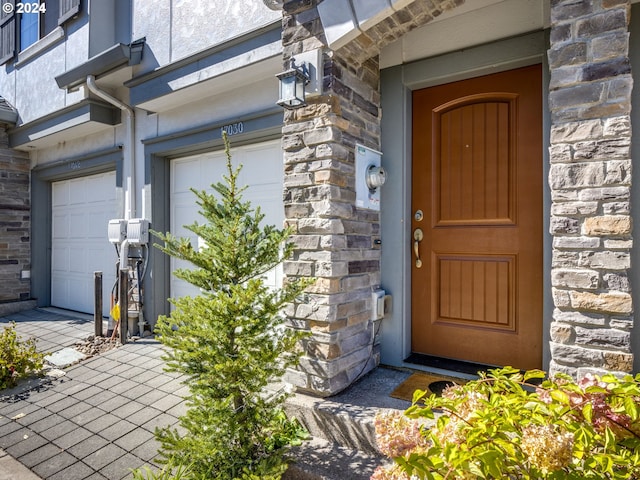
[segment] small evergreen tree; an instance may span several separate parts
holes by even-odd
[[[194,223],[185,227],[202,239],[203,246],[196,248],[188,239],[153,232],[165,245],[158,248],[169,255],[189,262],[196,268],[175,270],[174,275],[200,288],[200,296],[171,299],[176,308],[170,316],[161,316],[155,326],[160,341],[169,348],[165,358],[168,370],[185,374],[190,392],[187,413],[179,419],[185,435],[172,428],[157,429],[156,435],[161,444],[161,455],[167,460],[189,466],[190,478],[199,479],[279,478],[286,469],[286,447],[300,438],[304,431],[296,421],[287,419],[282,409],[286,393],[265,390],[268,384],[282,377],[286,368],[295,364],[299,359],[297,344],[305,333],[285,327],[282,310],[287,303],[295,301],[309,281],[287,281],[281,289],[268,288],[264,275],[290,255],[292,246],[284,244],[291,231],[260,225],[264,215],[241,198],[243,189],[236,186],[240,168],[232,168],[228,139],[224,136],[227,166],[225,182],[212,185],[218,195],[192,189],[206,223]]]

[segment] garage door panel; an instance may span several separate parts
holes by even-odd
[[[260,206],[265,216],[263,223],[276,225],[280,229],[284,222],[284,208],[282,199],[283,177],[282,154],[279,140],[255,145],[232,148],[232,166],[244,165],[237,182],[241,186],[250,185],[243,195],[244,201],[250,201],[253,207]],[[170,229],[177,237],[189,237],[194,245],[198,245],[198,239],[182,225],[192,224],[196,219],[202,224],[205,220],[198,213],[199,207],[195,204],[196,198],[188,189],[192,188],[214,192],[210,185],[224,181],[222,177],[226,172],[226,155],[222,152],[214,152],[171,161]],[[186,295],[194,296],[200,293],[197,288],[171,276],[171,297],[178,297]],[[280,286],[282,282],[282,266],[266,274],[267,284],[273,286]],[[171,270],[178,268],[190,268],[190,264],[171,258]]]
[[[68,279],[64,276],[56,274],[52,274],[52,286],[51,290],[52,298],[57,298],[66,300],[68,303],[69,291],[69,284]]]
[[[72,277],[69,281],[69,307],[70,309],[85,312],[91,312],[93,309],[93,296],[89,289],[88,284],[83,276],[79,275],[78,277]]]
[[[69,216],[65,214],[62,215],[58,214],[59,215],[54,214],[52,220],[52,235],[54,239],[65,238],[69,238]]]
[[[88,223],[87,217],[85,212],[75,212],[71,213],[69,220],[69,232],[71,240],[85,238],[87,235],[87,231],[92,227]]]
[[[63,184],[57,183],[52,184],[52,203],[53,207],[63,205],[67,205],[69,202],[69,187],[68,183]]]
[[[85,249],[81,245],[77,245],[73,250],[74,254],[70,255],[69,262],[69,273],[81,274],[85,272],[89,272],[86,259],[87,253]]]
[[[177,236],[190,238],[194,245],[198,238],[190,231],[185,228],[185,225],[189,225],[197,220],[202,224],[203,219],[193,207],[192,205],[181,205],[175,207],[174,214],[176,217],[176,224],[171,231]],[[192,204],[195,197],[192,195]]]
[[[284,217],[283,202],[281,194],[283,190],[276,185],[266,185],[261,187],[253,186],[246,191],[245,199],[250,201],[255,206],[259,205],[263,214],[265,215],[263,222],[266,224],[276,225],[278,228],[282,228]]]
[[[69,252],[68,248],[64,247],[56,247],[52,249],[52,272],[65,271],[69,271]]]
[[[260,148],[247,148],[242,154],[238,161],[243,164],[243,168],[240,173],[239,180],[243,185],[252,185],[252,186],[282,183],[283,169],[281,161],[277,168],[273,168],[272,159],[278,156],[282,156],[279,144]]]
[[[89,203],[99,203],[103,204],[115,200],[115,191],[114,189],[115,185],[108,185],[102,176],[90,179],[89,179],[86,186],[88,192],[90,192],[86,201]]]
[[[108,220],[118,217],[117,203],[115,199],[115,172],[106,173],[56,182],[52,183],[52,253],[51,268],[52,272],[51,303],[55,306],[89,313],[93,312],[93,297],[94,271],[103,271],[103,297],[104,301],[103,315],[108,315],[110,306],[108,301],[115,278],[115,271],[114,267],[117,257],[114,247],[108,241],[107,232]]]
[[[104,267],[105,263],[102,258],[104,254],[104,250],[99,248],[91,248],[86,250],[86,258],[85,262],[86,266],[85,271],[93,272],[100,271]],[[115,248],[113,251],[114,260],[115,262]]]
[[[70,180],[69,197],[69,205],[82,205],[86,204],[89,200],[89,196],[87,193],[88,190],[86,186],[87,180]]]
[[[87,229],[85,233],[87,238],[97,240],[102,240],[108,236],[108,223],[113,213],[102,210],[99,211],[87,213],[87,225],[91,225],[92,227]]]

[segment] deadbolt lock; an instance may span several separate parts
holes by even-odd
[[[424,217],[423,212],[423,211],[419,209],[415,211],[414,218],[417,223],[418,222],[422,221]]]

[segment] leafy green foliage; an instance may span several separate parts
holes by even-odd
[[[576,383],[571,377],[559,375],[536,386],[530,380],[545,378],[544,371],[521,372],[510,367],[491,371],[475,381],[445,390],[441,397],[429,396],[425,391],[416,391],[413,405],[406,412],[406,421],[416,422],[417,432],[409,436],[405,427],[400,434],[386,428],[390,421],[383,416],[377,422],[378,441],[382,452],[394,457],[395,463],[391,468],[380,468],[372,475],[372,480],[411,479],[552,479],[556,480],[599,479],[640,479],[640,375],[619,379],[611,374],[602,377],[588,376]],[[409,445],[407,449],[398,448],[398,443]]]
[[[3,331],[0,335],[0,389],[2,389],[15,386],[18,380],[42,369],[45,354],[36,352],[36,340],[32,338],[23,341],[17,334],[15,330],[15,323],[13,322],[4,327]]]
[[[294,301],[308,284],[307,280],[287,281],[281,289],[273,289],[265,284],[265,273],[275,267],[291,254],[292,246],[284,244],[291,231],[260,225],[264,215],[241,198],[243,189],[236,186],[239,169],[232,168],[228,142],[225,136],[227,163],[225,182],[212,185],[217,195],[193,190],[206,223],[194,223],[185,227],[201,239],[202,247],[193,247],[191,240],[153,232],[165,244],[159,248],[167,254],[190,263],[196,268],[177,270],[174,275],[200,288],[200,296],[171,299],[176,308],[170,317],[160,317],[155,329],[160,341],[169,348],[166,358],[168,370],[184,374],[190,391],[187,413],[180,419],[181,430],[166,428],[156,431],[165,459],[178,458],[191,465],[190,479],[230,479],[279,477],[286,467],[286,447],[302,438],[303,429],[297,422],[286,418],[281,407],[286,396],[285,391],[267,392],[266,386],[281,377],[287,368],[296,364],[299,357],[298,343],[306,333],[285,327],[282,311],[286,304]]]
[[[152,470],[149,466],[144,466],[143,468],[131,470],[133,480],[187,480],[190,473],[190,467],[181,464],[175,465],[173,461],[172,461],[165,464],[161,470],[157,471]]]

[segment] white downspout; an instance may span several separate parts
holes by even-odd
[[[133,108],[102,90],[97,86],[93,75],[88,75],[86,81],[89,91],[109,103],[121,109],[125,114],[125,123],[127,139],[124,153],[129,169],[129,174],[125,197],[125,204],[128,203],[128,207],[124,207],[124,217],[127,221],[132,218],[136,218],[136,188],[135,161],[135,113]]]
[[[88,75],[86,81],[87,86],[90,92],[109,103],[119,108],[125,113],[126,143],[124,153],[129,170],[128,182],[125,194],[124,219],[129,220],[136,217],[136,199],[135,152],[135,113],[133,108],[109,94],[99,89],[95,82],[95,77],[92,75]],[[121,243],[120,254],[120,269],[128,268],[128,257],[129,243],[127,238]],[[121,329],[123,321],[128,321],[128,312],[121,312]],[[109,320],[109,327],[113,328],[111,317]]]

